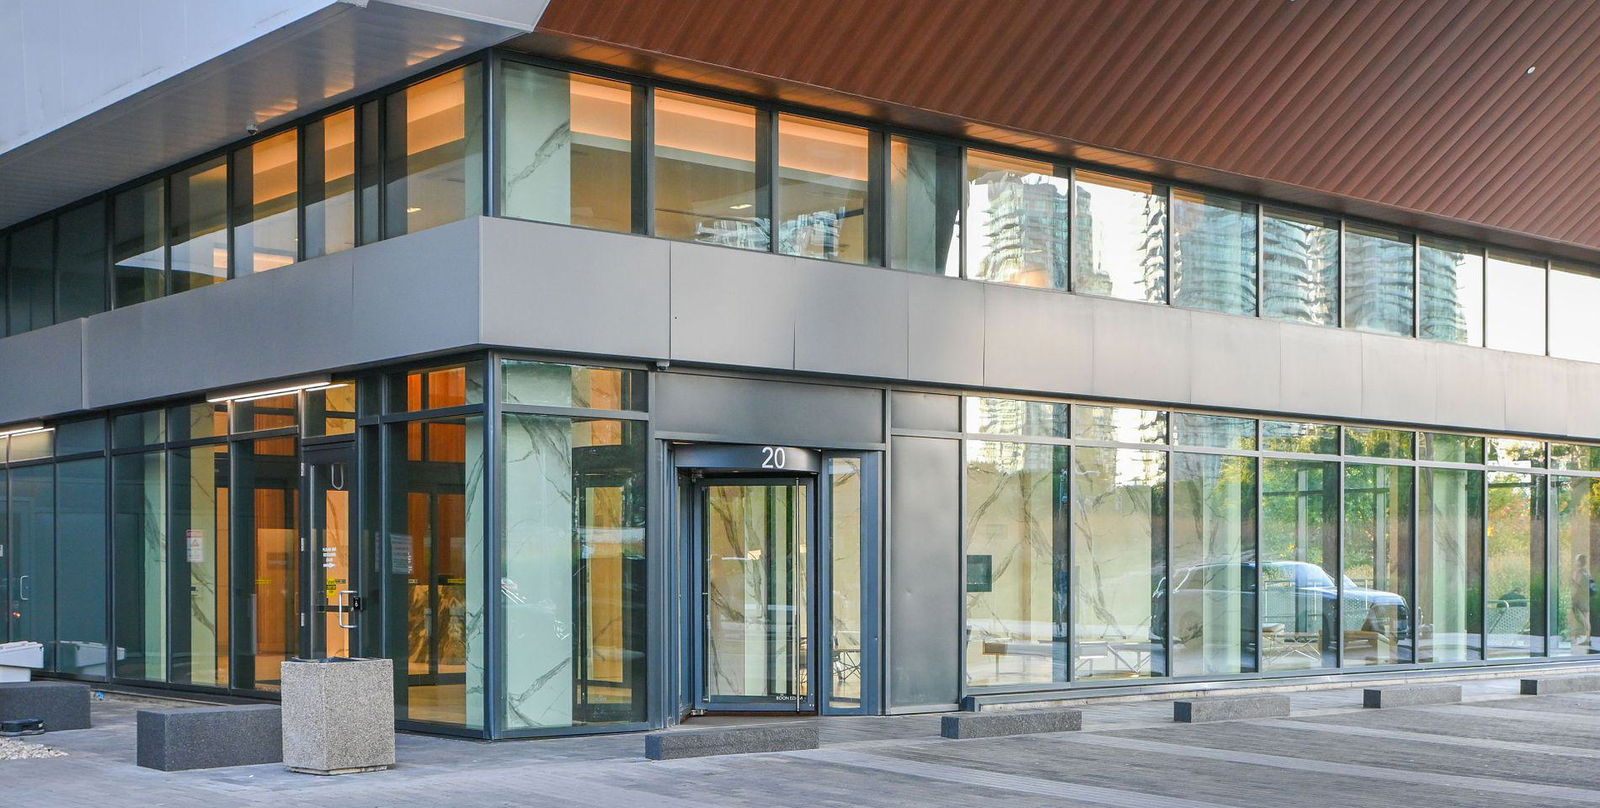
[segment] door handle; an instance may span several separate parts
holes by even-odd
[[[18,597],[19,601],[27,601],[31,600],[31,588],[30,581],[31,575],[26,574],[18,576]]]
[[[353,596],[357,594],[355,590],[338,590],[339,599],[338,624],[340,628],[348,629],[352,629],[356,628],[352,618],[351,623],[346,623],[345,618],[346,614],[353,614],[352,610],[347,601],[347,596]]]

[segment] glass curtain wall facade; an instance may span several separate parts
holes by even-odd
[[[1165,678],[1192,679],[1594,654],[1592,609],[1596,596],[1600,446],[1549,444],[1539,441],[1036,400],[965,397],[962,439],[964,454],[964,668],[967,693],[1009,692]]]
[[[1069,165],[1041,155],[986,148],[729,97],[717,97],[618,74],[594,75],[499,51],[413,80],[0,232],[0,333],[14,334],[423,230],[481,213],[834,261],[1599,362],[1600,322],[1588,314],[1600,301],[1600,269],[1121,173]]]

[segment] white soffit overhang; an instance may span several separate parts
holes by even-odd
[[[531,31],[548,0],[438,0],[431,2],[340,0],[313,9],[298,18],[71,121],[0,154],[0,227],[7,226],[247,137],[246,126],[253,121],[262,130],[377,89],[400,79]],[[136,59],[136,48],[129,46],[128,59]]]

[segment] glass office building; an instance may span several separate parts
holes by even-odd
[[[282,662],[302,656],[393,659],[398,723],[408,729],[491,738],[651,729],[700,713],[890,714],[1230,681],[1587,661],[1600,652],[1600,429],[1589,395],[1600,391],[1600,270],[1554,247],[1549,253],[1088,160],[499,48],[460,56],[17,221],[0,231],[0,529],[0,639],[42,642],[48,674],[124,688],[275,699]]]

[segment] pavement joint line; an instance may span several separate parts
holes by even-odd
[[[1466,737],[1430,733],[1304,721],[1292,719],[1269,719],[1258,723],[1269,726],[1331,733],[1359,737],[1366,737],[1497,750],[1502,750],[1587,758],[1600,758],[1600,749],[1596,749]]]
[[[1233,808],[1223,804],[1161,795],[996,772],[833,749],[818,749],[783,754],[859,768],[863,768],[933,780],[1080,801],[1118,808]]]
[[[1260,766],[1370,780],[1386,780],[1412,784],[1501,793],[1541,799],[1556,799],[1593,804],[1600,802],[1600,790],[1517,781],[1499,780],[1475,776],[1447,774],[1247,752],[1103,735],[1069,735],[1058,736],[1063,743],[1098,745],[1109,748]]]
[[[1486,718],[1522,720],[1549,723],[1579,724],[1600,730],[1600,714],[1526,710],[1509,707],[1497,707],[1486,704],[1468,705],[1430,705],[1403,709],[1417,709],[1448,714],[1453,713]]]

